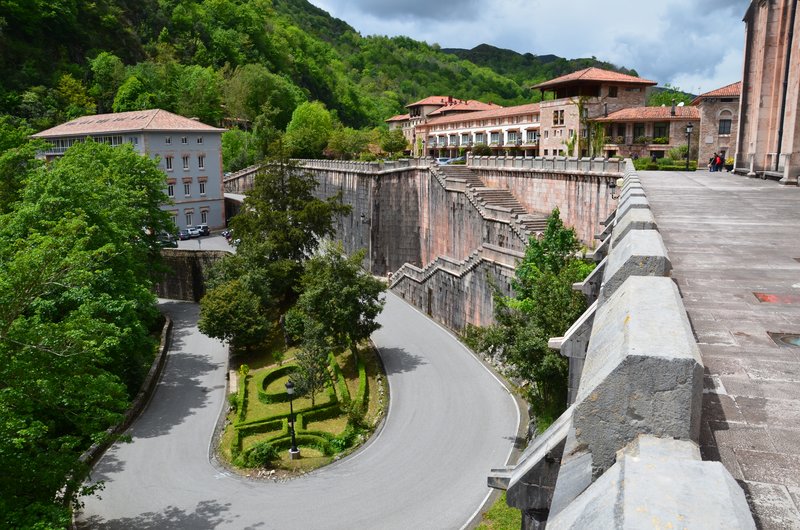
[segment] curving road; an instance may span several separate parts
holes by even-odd
[[[133,443],[114,445],[96,466],[92,480],[105,480],[105,490],[97,497],[88,498],[77,520],[79,528],[122,529],[210,529],[214,528],[261,529],[457,529],[467,524],[483,503],[489,491],[485,484],[489,469],[507,462],[520,421],[516,404],[505,388],[450,334],[390,293],[381,320],[383,327],[372,336],[385,363],[391,394],[390,408],[383,429],[364,449],[333,465],[289,482],[253,481],[226,473],[209,460],[209,442],[225,400],[226,349],[222,344],[197,332],[198,305],[179,302],[163,302],[162,307],[175,321],[173,342],[163,377],[147,409],[129,431]]]

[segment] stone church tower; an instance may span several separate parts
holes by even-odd
[[[779,179],[783,184],[797,184],[800,177],[800,121],[798,114],[800,110],[800,19],[797,15],[798,0],[752,0],[744,18],[746,29],[744,66],[740,114],[739,133],[736,148],[736,168],[749,174]]]

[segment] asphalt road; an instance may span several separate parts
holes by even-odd
[[[288,482],[254,481],[229,474],[211,464],[209,456],[211,436],[225,400],[226,351],[222,344],[196,331],[197,305],[179,302],[164,302],[163,307],[175,320],[173,345],[163,377],[148,408],[129,431],[133,442],[113,446],[96,467],[92,479],[107,483],[100,497],[85,498],[85,508],[78,518],[79,528],[120,529],[207,529],[218,528],[257,529],[453,529],[465,526],[487,497],[486,477],[489,470],[507,462],[520,419],[515,402],[503,386],[455,338],[391,293],[381,318],[383,328],[373,335],[387,370],[391,399],[385,426],[366,447],[340,462]]]

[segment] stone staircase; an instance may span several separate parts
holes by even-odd
[[[459,165],[444,165],[439,168],[442,175],[447,179],[454,179],[463,180],[474,198],[482,207],[483,212],[500,211],[508,212],[510,216],[527,235],[542,233],[547,225],[547,216],[539,214],[530,214],[508,189],[487,187],[483,181],[467,166]]]

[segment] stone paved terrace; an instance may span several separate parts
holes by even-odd
[[[672,274],[682,294],[705,365],[701,449],[704,459],[720,460],[744,489],[759,528],[769,529],[800,528],[800,347],[776,345],[769,333],[800,333],[800,189],[727,173],[638,172],[673,264]],[[769,294],[761,302],[755,293]]]

